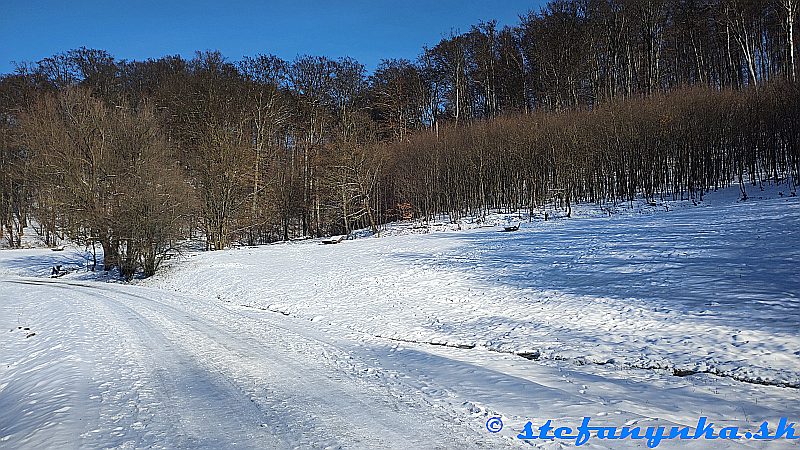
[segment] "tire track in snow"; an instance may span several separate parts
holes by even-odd
[[[53,286],[83,290],[124,310],[120,317],[139,324],[134,328],[144,335],[147,347],[165,346],[164,355],[192,354],[182,364],[187,367],[197,363],[224,381],[232,388],[231,396],[238,396],[249,404],[256,405],[268,430],[287,446],[323,445],[327,447],[341,447],[345,443],[384,447],[429,446],[433,443],[448,442],[444,447],[472,444],[492,447],[504,441],[493,441],[479,431],[465,426],[452,427],[453,418],[444,411],[431,411],[433,404],[402,389],[393,390],[367,382],[354,371],[359,372],[358,363],[349,362],[349,352],[330,343],[270,322],[266,324],[246,315],[218,305],[202,305],[219,310],[219,315],[208,314],[200,316],[167,304],[168,299],[163,298],[159,301],[105,284],[99,285],[61,281],[27,280],[13,280],[18,283]],[[272,346],[259,345],[246,338],[254,326],[263,328],[261,337],[273,340]],[[237,316],[226,325],[236,324],[241,329],[236,332],[213,320],[223,317],[230,317],[231,313]],[[280,368],[272,374],[265,363]],[[318,371],[319,364],[326,364],[330,370]],[[323,357],[309,364],[314,355]],[[119,296],[134,300],[128,303]],[[439,426],[431,426],[432,418]]]
[[[122,371],[133,362],[144,367],[145,373],[134,374],[141,384],[131,386],[130,390],[147,391],[158,398],[145,409],[154,413],[149,419],[136,416],[121,423],[115,421],[114,425],[123,425],[117,431],[122,431],[133,423],[147,422],[153,428],[159,429],[153,437],[155,444],[181,448],[216,448],[238,444],[246,448],[261,448],[265,446],[287,447],[258,426],[261,413],[219,374],[207,371],[185,353],[157,327],[132,308],[102,293],[102,290],[92,290],[90,296],[72,300],[85,310],[84,315],[98,318],[115,330],[114,334],[104,333],[99,337],[116,342],[124,340],[124,349],[118,357],[118,371]],[[24,280],[2,280],[11,283],[34,285],[67,291],[74,294],[77,286],[70,284]],[[115,385],[122,374],[95,370],[92,375],[105,385]],[[152,446],[154,442],[139,442],[133,446]],[[108,407],[123,409],[124,405],[112,402]],[[146,361],[130,361],[137,358],[146,358]],[[130,392],[130,396],[137,397],[138,392]],[[113,426],[107,419],[105,427]],[[118,420],[122,411],[116,411]],[[248,431],[252,427],[257,433]]]

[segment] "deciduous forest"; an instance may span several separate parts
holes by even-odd
[[[517,25],[499,28],[495,22],[483,22],[421,50],[417,60],[385,60],[371,73],[355,59],[304,55],[288,61],[266,53],[234,61],[215,51],[200,51],[191,60],[175,55],[140,61],[121,60],[100,49],[78,48],[34,62],[19,63],[15,72],[0,77],[0,212],[3,241],[19,247],[24,227],[33,226],[52,246],[65,239],[103,248],[103,268],[118,268],[124,277],[153,274],[166,255],[188,238],[202,240],[208,250],[348,232],[402,219],[425,219],[439,213],[480,215],[493,208],[538,211],[544,204],[569,209],[574,202],[605,202],[644,197],[699,198],[710,188],[788,178],[800,179],[800,90],[797,83],[795,26],[798,18],[798,0],[559,0],[521,15]]]

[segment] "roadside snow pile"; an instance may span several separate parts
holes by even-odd
[[[579,364],[601,364],[615,367],[663,370],[679,376],[705,372],[750,382],[800,387],[800,275],[795,264],[800,258],[800,199],[773,191],[739,202],[737,188],[707,195],[700,207],[675,207],[667,202],[663,210],[567,220],[523,223],[519,232],[500,233],[497,228],[474,228],[455,233],[408,234],[379,239],[359,239],[330,247],[307,242],[192,255],[166,273],[145,283],[332,324],[391,339],[463,347],[479,346],[541,360],[567,360]]]

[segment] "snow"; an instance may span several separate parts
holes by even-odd
[[[393,393],[393,384],[374,376],[376,369],[350,355],[353,343],[340,347],[337,342],[304,329],[297,335],[292,321],[237,311],[223,304],[211,303],[147,288],[57,280],[5,279],[2,288],[15,294],[2,297],[2,326],[6,329],[2,355],[9,361],[0,372],[0,442],[13,448],[113,447],[202,448],[287,448],[313,446],[371,445],[392,447],[430,442],[491,442],[492,437],[484,435],[447,411],[428,404],[426,397],[414,392]],[[26,339],[18,326],[32,329],[37,335]],[[435,427],[416,430],[420,422]]]
[[[785,245],[800,239],[800,204],[795,197],[684,209],[657,215],[617,216],[528,223],[517,233],[499,233],[497,228],[480,228],[453,233],[396,236],[382,239],[359,239],[334,248],[300,243],[194,256],[171,273],[162,286],[309,319],[322,320],[375,336],[405,341],[485,348],[501,352],[525,354],[537,359],[615,365],[624,368],[662,369],[680,372],[707,372],[746,381],[800,387],[800,300],[800,277],[794,262],[800,259],[800,246]]]
[[[800,201],[779,187],[750,188],[748,201],[738,201],[738,188],[708,194],[702,202],[667,201],[575,206],[571,220],[553,211],[548,222],[497,212],[479,225],[475,219],[423,228],[395,223],[378,238],[364,236],[332,246],[310,241],[187,255],[170,262],[170,267],[153,278],[129,284],[99,282],[86,268],[82,249],[0,251],[0,443],[3,448],[85,447],[336,448],[485,447],[528,446],[515,438],[527,421],[577,426],[585,415],[601,426],[693,425],[701,415],[720,425],[755,430],[762,421],[800,415],[800,279],[795,262],[800,260]],[[794,448],[789,441],[729,443],[735,448]],[[590,440],[587,448],[633,448],[642,442]],[[706,448],[706,441],[664,441],[658,448]],[[496,435],[483,426],[493,416],[502,417],[506,427]],[[56,263],[77,269],[58,279],[46,278]],[[568,442],[530,442],[531,447],[558,448]],[[503,233],[499,225],[522,223],[519,231]]]

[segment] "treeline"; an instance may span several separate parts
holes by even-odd
[[[748,196],[744,185],[792,179],[792,193],[800,176],[800,85],[789,82],[775,82],[756,89],[718,91],[696,87],[639,99],[611,102],[590,110],[576,110],[557,113],[540,112],[504,117],[463,127],[446,126],[437,134],[417,134],[407,141],[390,145],[391,163],[385,170],[390,175],[383,184],[391,188],[392,196],[414,205],[422,216],[429,217],[445,212],[456,218],[465,214],[482,216],[492,209],[529,210],[533,216],[545,206],[562,207],[569,215],[573,203],[632,200],[639,194],[648,199],[702,199],[704,191],[739,184],[744,198]]]
[[[422,50],[417,60],[386,60],[370,75],[357,60],[302,56],[290,62],[268,54],[230,61],[217,52],[199,52],[193,59],[171,56],[143,61],[118,60],[103,50],[81,48],[23,65],[0,79],[0,214],[3,238],[12,246],[20,246],[22,230],[31,222],[50,245],[65,238],[104,248],[104,268],[119,267],[124,276],[153,273],[178,240],[201,236],[207,249],[353,231],[409,216],[425,217],[444,210],[456,215],[495,207],[534,208],[551,200],[561,204],[629,198],[634,194],[682,196],[732,182],[744,175],[761,179],[797,174],[797,100],[794,27],[797,21],[797,0],[662,0],[658,1],[560,0],[522,16],[519,25],[499,29],[494,22],[482,23]]]

